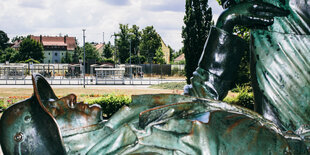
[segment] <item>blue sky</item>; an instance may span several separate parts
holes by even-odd
[[[113,41],[112,34],[119,31],[119,23],[132,25],[136,24],[142,29],[147,26],[153,25],[158,33],[161,35],[165,43],[177,50],[182,47],[182,40],[181,33],[183,24],[183,20],[185,8],[185,0],[157,0],[153,1],[147,0],[1,0],[0,7],[0,29],[6,32],[10,38],[11,38],[17,35],[47,35],[52,36],[67,35],[77,37],[79,43],[82,44],[82,29],[86,29],[86,42],[103,42],[103,31],[105,42]],[[209,5],[212,7],[215,21],[222,10],[215,0],[209,0]]]

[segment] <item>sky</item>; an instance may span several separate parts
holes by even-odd
[[[0,7],[0,29],[7,33],[10,39],[16,36],[38,35],[49,36],[62,36],[67,35],[71,37],[76,37],[80,46],[83,44],[83,34],[82,29],[86,29],[85,33],[86,37],[86,42],[96,42],[98,43],[111,41],[113,45],[114,38],[112,36],[115,32],[119,32],[119,24],[129,24],[129,26],[135,25],[139,26],[141,30],[147,26],[153,25],[155,29],[160,35],[165,43],[178,51],[182,46],[182,37],[181,35],[183,23],[183,19],[185,12],[185,0],[1,0]],[[213,19],[216,20],[222,10],[215,0],[209,0],[209,5],[212,9],[213,15]]]

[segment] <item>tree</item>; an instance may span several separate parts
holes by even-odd
[[[144,56],[136,55],[132,55],[131,58],[131,63],[134,64],[142,64],[146,62],[146,58]],[[129,63],[130,62],[130,58],[129,57],[126,61],[126,63]]]
[[[103,57],[107,59],[108,59],[112,58],[113,54],[113,50],[110,42],[108,42],[104,47],[103,51],[102,56]]]
[[[7,44],[9,40],[9,39],[7,35],[4,31],[0,30],[0,48],[1,50],[5,50],[8,45]]]
[[[140,53],[137,53],[140,43],[141,39],[141,32],[139,31],[139,27],[137,25],[133,25],[131,29],[130,28],[130,32],[133,34],[130,36],[131,44],[131,55],[133,55],[133,54],[135,55]]]
[[[27,37],[21,36],[16,36],[12,38],[11,42],[14,43],[16,41],[22,41]]]
[[[153,26],[147,26],[146,28],[142,30],[142,33],[141,40],[139,48],[140,52],[141,55],[147,58],[149,58],[149,62],[152,62],[155,55],[156,51],[160,46],[161,48],[161,39],[159,35],[155,30]]]
[[[67,51],[66,50],[65,57],[62,58],[61,62],[64,63],[72,63],[73,60],[72,55],[72,54]]]
[[[100,61],[100,58],[99,53],[93,45],[89,43],[85,43],[85,60],[92,59],[97,60],[95,61]],[[81,52],[80,54],[80,58],[82,59],[84,55],[84,52]],[[83,51],[83,48],[80,49]]]
[[[251,81],[250,78],[250,56],[249,49],[248,49],[244,51],[244,54],[241,60],[238,71],[237,72],[237,76],[234,82],[233,87],[235,87],[238,85],[242,85],[246,84],[250,86]],[[246,41],[247,41],[248,45],[247,47],[249,47],[250,35],[250,31],[248,28],[241,26],[236,26],[234,29],[234,33],[238,35],[238,36],[242,38]]]
[[[161,47],[157,49],[155,53],[155,57],[154,58],[155,64],[165,64],[166,63],[164,58],[164,54]]]
[[[77,46],[74,51],[72,58],[72,62],[75,63],[79,63],[79,56],[81,52],[80,50],[81,50],[79,46]]]
[[[20,53],[20,60],[24,61],[31,58],[35,60],[38,60],[39,62],[43,62],[44,56],[43,50],[43,45],[40,43],[34,40],[29,37],[28,37],[21,42],[19,51]]]
[[[174,48],[173,50],[172,47],[169,45],[168,45],[170,57],[170,62],[173,62],[175,58],[174,56],[175,52]]]
[[[119,26],[120,30],[120,32],[116,34],[115,34],[118,38],[116,40],[117,47],[119,52],[119,57],[120,63],[125,63],[126,59],[128,58],[130,54],[129,53],[130,42],[129,41],[130,39],[129,32],[130,34],[128,24],[125,25],[121,24]]]
[[[6,48],[4,51],[0,50],[0,62],[3,63],[7,61],[11,62],[12,63],[16,63],[20,60],[19,57],[20,57],[19,52],[12,48]]]
[[[184,22],[185,26],[182,27],[182,33],[184,48],[185,57],[186,63],[185,68],[187,80],[188,85],[189,83],[193,73],[197,67],[198,62],[200,58],[201,54],[203,50],[204,44],[208,36],[210,27],[211,25],[212,13],[211,9],[208,5],[208,0],[186,0],[186,7],[185,5],[186,10],[184,18]]]

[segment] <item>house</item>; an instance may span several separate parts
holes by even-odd
[[[106,44],[102,43],[96,43],[98,44],[94,44],[94,46],[100,55],[101,56],[103,52],[104,48],[104,45]]]
[[[23,41],[20,40],[18,40],[14,42],[11,46],[11,48],[12,48],[18,51],[20,47],[20,43]]]
[[[185,61],[185,56],[183,52],[181,55],[180,55],[176,58],[174,60],[175,63],[180,63],[181,61]]]
[[[44,50],[44,54],[45,58],[44,59],[44,63],[60,63],[62,58],[65,57],[66,53],[67,52],[69,52],[72,56],[77,45],[76,44],[76,39],[75,37],[71,37],[65,36],[64,37],[60,36],[45,36],[39,35],[41,36],[35,36],[31,35],[31,38],[41,43],[42,43]]]
[[[164,58],[166,63],[169,64],[170,64],[170,51],[169,47],[165,44],[163,40],[161,40],[162,48],[162,50],[164,54]]]

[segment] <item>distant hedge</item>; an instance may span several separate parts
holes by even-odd
[[[93,99],[86,100],[87,103],[88,101],[88,104],[97,104],[101,106],[103,113],[103,117],[105,118],[109,118],[123,106],[125,105],[129,105],[131,103],[131,99],[129,96],[119,95],[108,94],[108,95]]]

